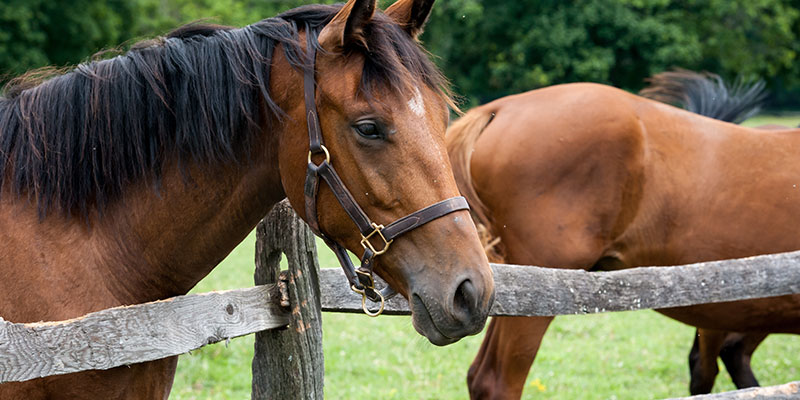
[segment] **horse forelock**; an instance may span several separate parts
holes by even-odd
[[[378,12],[373,18],[372,23],[367,27],[366,32],[368,50],[361,82],[361,90],[369,97],[373,88],[380,85],[387,86],[395,93],[413,93],[417,90],[417,86],[421,84],[433,89],[453,110],[459,111],[457,106],[452,99],[449,82],[431,60],[430,54],[408,35],[408,33],[387,16]]]
[[[357,52],[364,56],[364,63],[359,90],[369,101],[379,101],[373,93],[378,89],[388,89],[395,94],[402,97],[411,92],[419,85],[424,85],[432,89],[441,96],[448,106],[458,112],[460,111],[452,95],[449,82],[446,78],[431,60],[431,55],[398,24],[380,11],[376,11],[371,20],[364,28],[365,48],[346,49],[345,52]],[[317,36],[319,32],[335,15],[343,5],[308,5],[291,10],[277,16],[294,22],[299,15],[304,22],[297,21],[298,25],[303,26]],[[320,51],[319,43],[313,42]]]
[[[179,166],[191,162],[245,162],[251,159],[248,150],[261,129],[255,122],[271,118],[259,118],[259,98],[263,99],[272,115],[280,118],[284,113],[269,95],[270,65],[276,45],[282,45],[287,60],[295,68],[306,68],[299,30],[317,33],[340,10],[339,6],[303,6],[239,29],[209,24],[191,24],[177,29],[165,37],[136,43],[127,53],[108,59],[84,63],[67,72],[50,68],[35,71],[8,83],[0,100],[0,190],[23,195],[36,202],[42,216],[52,207],[66,214],[78,212],[84,215],[94,207],[99,209],[120,196],[127,185],[145,179],[152,179],[154,186],[158,187],[163,161],[176,158]],[[449,100],[447,82],[422,49],[408,34],[379,12],[370,26],[361,89],[368,94],[375,85],[386,85],[399,92],[420,81],[437,90]]]

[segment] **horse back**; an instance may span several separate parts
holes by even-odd
[[[600,84],[566,84],[506,97],[468,112],[467,119],[474,114],[494,115],[469,147],[459,150],[469,155],[470,179],[456,177],[460,184],[472,184],[475,195],[484,205],[495,235],[512,225],[525,232],[536,229],[534,236],[546,243],[541,247],[564,247],[563,242],[584,249],[586,260],[618,251],[628,242],[645,243],[649,246],[637,246],[629,265],[651,265],[655,262],[676,264],[748,255],[758,248],[770,247],[758,253],[798,248],[789,227],[775,230],[775,222],[764,223],[755,207],[768,205],[770,219],[792,222],[800,216],[799,202],[793,202],[792,181],[800,175],[800,136],[796,130],[761,131],[711,119]],[[738,250],[699,249],[700,235],[724,235]],[[731,238],[732,223],[760,227],[759,232]],[[775,245],[747,244],[754,236],[770,238]],[[563,263],[561,256],[536,256],[537,261]],[[448,133],[448,143],[460,134],[452,130],[460,125],[456,122]],[[698,248],[687,253],[677,248]],[[710,226],[697,229],[705,221]]]
[[[478,108],[476,112],[495,115],[475,140],[470,159],[471,181],[476,194],[490,212],[491,229],[509,263],[585,269],[614,269],[650,265],[673,265],[795,250],[800,248],[796,227],[800,221],[800,130],[761,131],[707,118],[610,87],[593,84],[568,84],[542,89],[501,99]],[[744,305],[701,306],[666,312],[684,322],[713,321],[711,329],[760,328],[792,332],[799,328],[786,321],[800,321],[797,311],[798,296],[786,296],[746,314],[750,322],[714,316]],[[756,310],[780,310],[780,318]]]

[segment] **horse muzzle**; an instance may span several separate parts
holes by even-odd
[[[448,287],[444,286],[428,285],[423,288],[412,288],[409,298],[409,305],[412,312],[412,321],[417,332],[429,339],[431,343],[440,346],[451,344],[466,336],[477,334],[482,330],[486,322],[494,297],[494,291],[493,282],[490,274],[488,280],[478,275],[457,279],[455,284]],[[436,290],[442,287],[447,287],[445,291]]]

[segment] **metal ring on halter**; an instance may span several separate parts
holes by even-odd
[[[376,312],[372,312],[367,306],[366,302],[367,298],[366,291],[364,290],[360,290],[354,287],[350,288],[355,292],[361,294],[362,298],[362,309],[366,315],[372,317],[376,317],[382,314],[384,310],[385,306],[385,299],[383,295],[380,291],[375,291],[380,298],[380,304],[379,308]]]
[[[328,150],[324,145],[320,145],[320,147],[324,153],[325,155],[325,162],[330,163],[330,154]],[[308,163],[312,163],[312,155],[313,155],[312,151],[309,151],[308,156]]]
[[[375,291],[380,297],[380,306],[378,310],[374,313],[370,311],[366,304],[366,296],[365,292],[362,296],[362,309],[368,316],[372,317],[376,317],[382,314],[385,306],[385,301],[384,297],[379,291]]]

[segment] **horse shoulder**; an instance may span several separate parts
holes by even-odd
[[[89,312],[117,305],[116,301],[108,302],[108,292],[96,268],[97,254],[97,237],[83,224],[55,215],[41,219],[36,211],[24,201],[10,201],[14,198],[10,196],[0,203],[0,277],[0,314],[5,319],[16,322],[33,322],[43,320],[59,320],[77,317]]]

